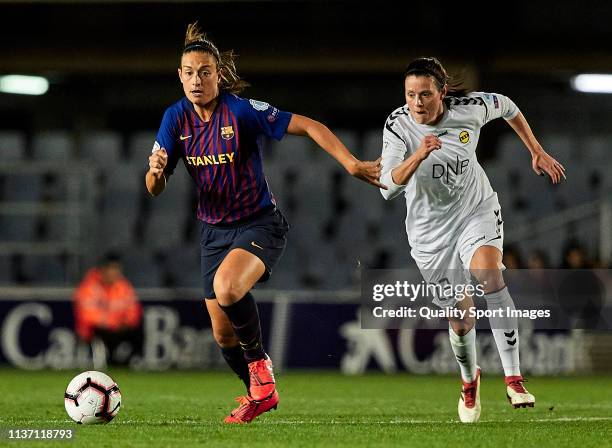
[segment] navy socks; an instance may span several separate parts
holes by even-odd
[[[227,306],[220,305],[221,309],[226,313],[237,336],[240,342],[240,346],[244,353],[244,357],[247,363],[263,359],[266,357],[262,344],[262,337],[259,316],[257,306],[252,295],[248,292],[244,297],[234,304]]]

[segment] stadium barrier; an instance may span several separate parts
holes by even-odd
[[[359,319],[360,291],[281,291],[260,289],[253,292],[260,306],[264,339],[268,351],[278,370],[319,368],[338,369],[347,374],[358,374],[372,369],[392,373],[404,371],[420,374],[456,373],[457,366],[449,344],[447,330],[392,330],[362,329]],[[92,368],[92,353],[89,345],[79,341],[75,333],[71,298],[74,290],[67,288],[12,288],[0,288],[0,363],[26,369],[55,369]],[[164,370],[169,369],[209,369],[226,368],[211,333],[209,320],[197,290],[139,289],[138,293],[144,308],[143,324],[144,336],[142,356],[131,360],[131,366],[136,369]],[[582,330],[536,332],[524,327],[521,332],[521,361],[523,372],[533,375],[566,374],[596,370],[591,358],[592,335]],[[494,340],[490,332],[483,331],[478,334],[478,357],[480,366],[488,372],[502,372]],[[609,356],[604,352],[602,356],[609,361]]]

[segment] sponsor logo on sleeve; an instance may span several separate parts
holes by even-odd
[[[276,108],[272,108],[272,110],[270,114],[268,115],[267,120],[267,121],[271,123],[275,122],[279,112],[280,111]]]
[[[470,137],[468,131],[464,130],[462,131],[461,131],[459,135],[459,139],[462,144],[466,144],[469,143],[470,139]]]
[[[268,103],[251,99],[249,101],[253,108],[258,111],[263,111],[267,110],[270,106]]]
[[[479,242],[485,239],[486,237],[487,236],[483,235],[482,236],[473,241],[468,247],[470,247],[470,248],[477,244]]]
[[[494,108],[497,109],[499,108],[499,101],[496,95],[492,95],[494,104]]]

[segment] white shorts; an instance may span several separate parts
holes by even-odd
[[[497,247],[503,254],[503,242],[504,236],[501,209],[497,203],[494,209],[488,204],[487,208],[483,210],[477,209],[475,213],[467,219],[459,232],[451,240],[450,244],[444,248],[435,252],[427,252],[413,248],[410,253],[422,273],[425,282],[444,285],[462,285],[471,283],[471,277],[469,271],[470,264],[475,251],[480,247],[487,245]],[[454,297],[437,297],[432,302],[442,308],[454,307],[457,301]]]

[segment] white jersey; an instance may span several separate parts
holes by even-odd
[[[411,115],[407,105],[398,108],[386,120],[383,136],[382,165],[381,183],[388,185],[388,190],[380,190],[385,199],[390,199],[404,192],[407,206],[406,228],[410,245],[424,251],[436,251],[448,245],[453,237],[461,228],[466,218],[472,215],[478,207],[500,208],[497,197],[476,157],[475,152],[482,126],[496,118],[502,117],[508,121],[518,115],[519,109],[511,100],[503,95],[479,92],[473,92],[464,97],[449,97],[445,103],[443,116],[437,124],[432,126],[417,123]],[[427,159],[421,163],[406,185],[398,185],[393,182],[391,172],[418,148],[424,137],[432,134],[438,136],[442,143],[441,148],[430,153]]]

